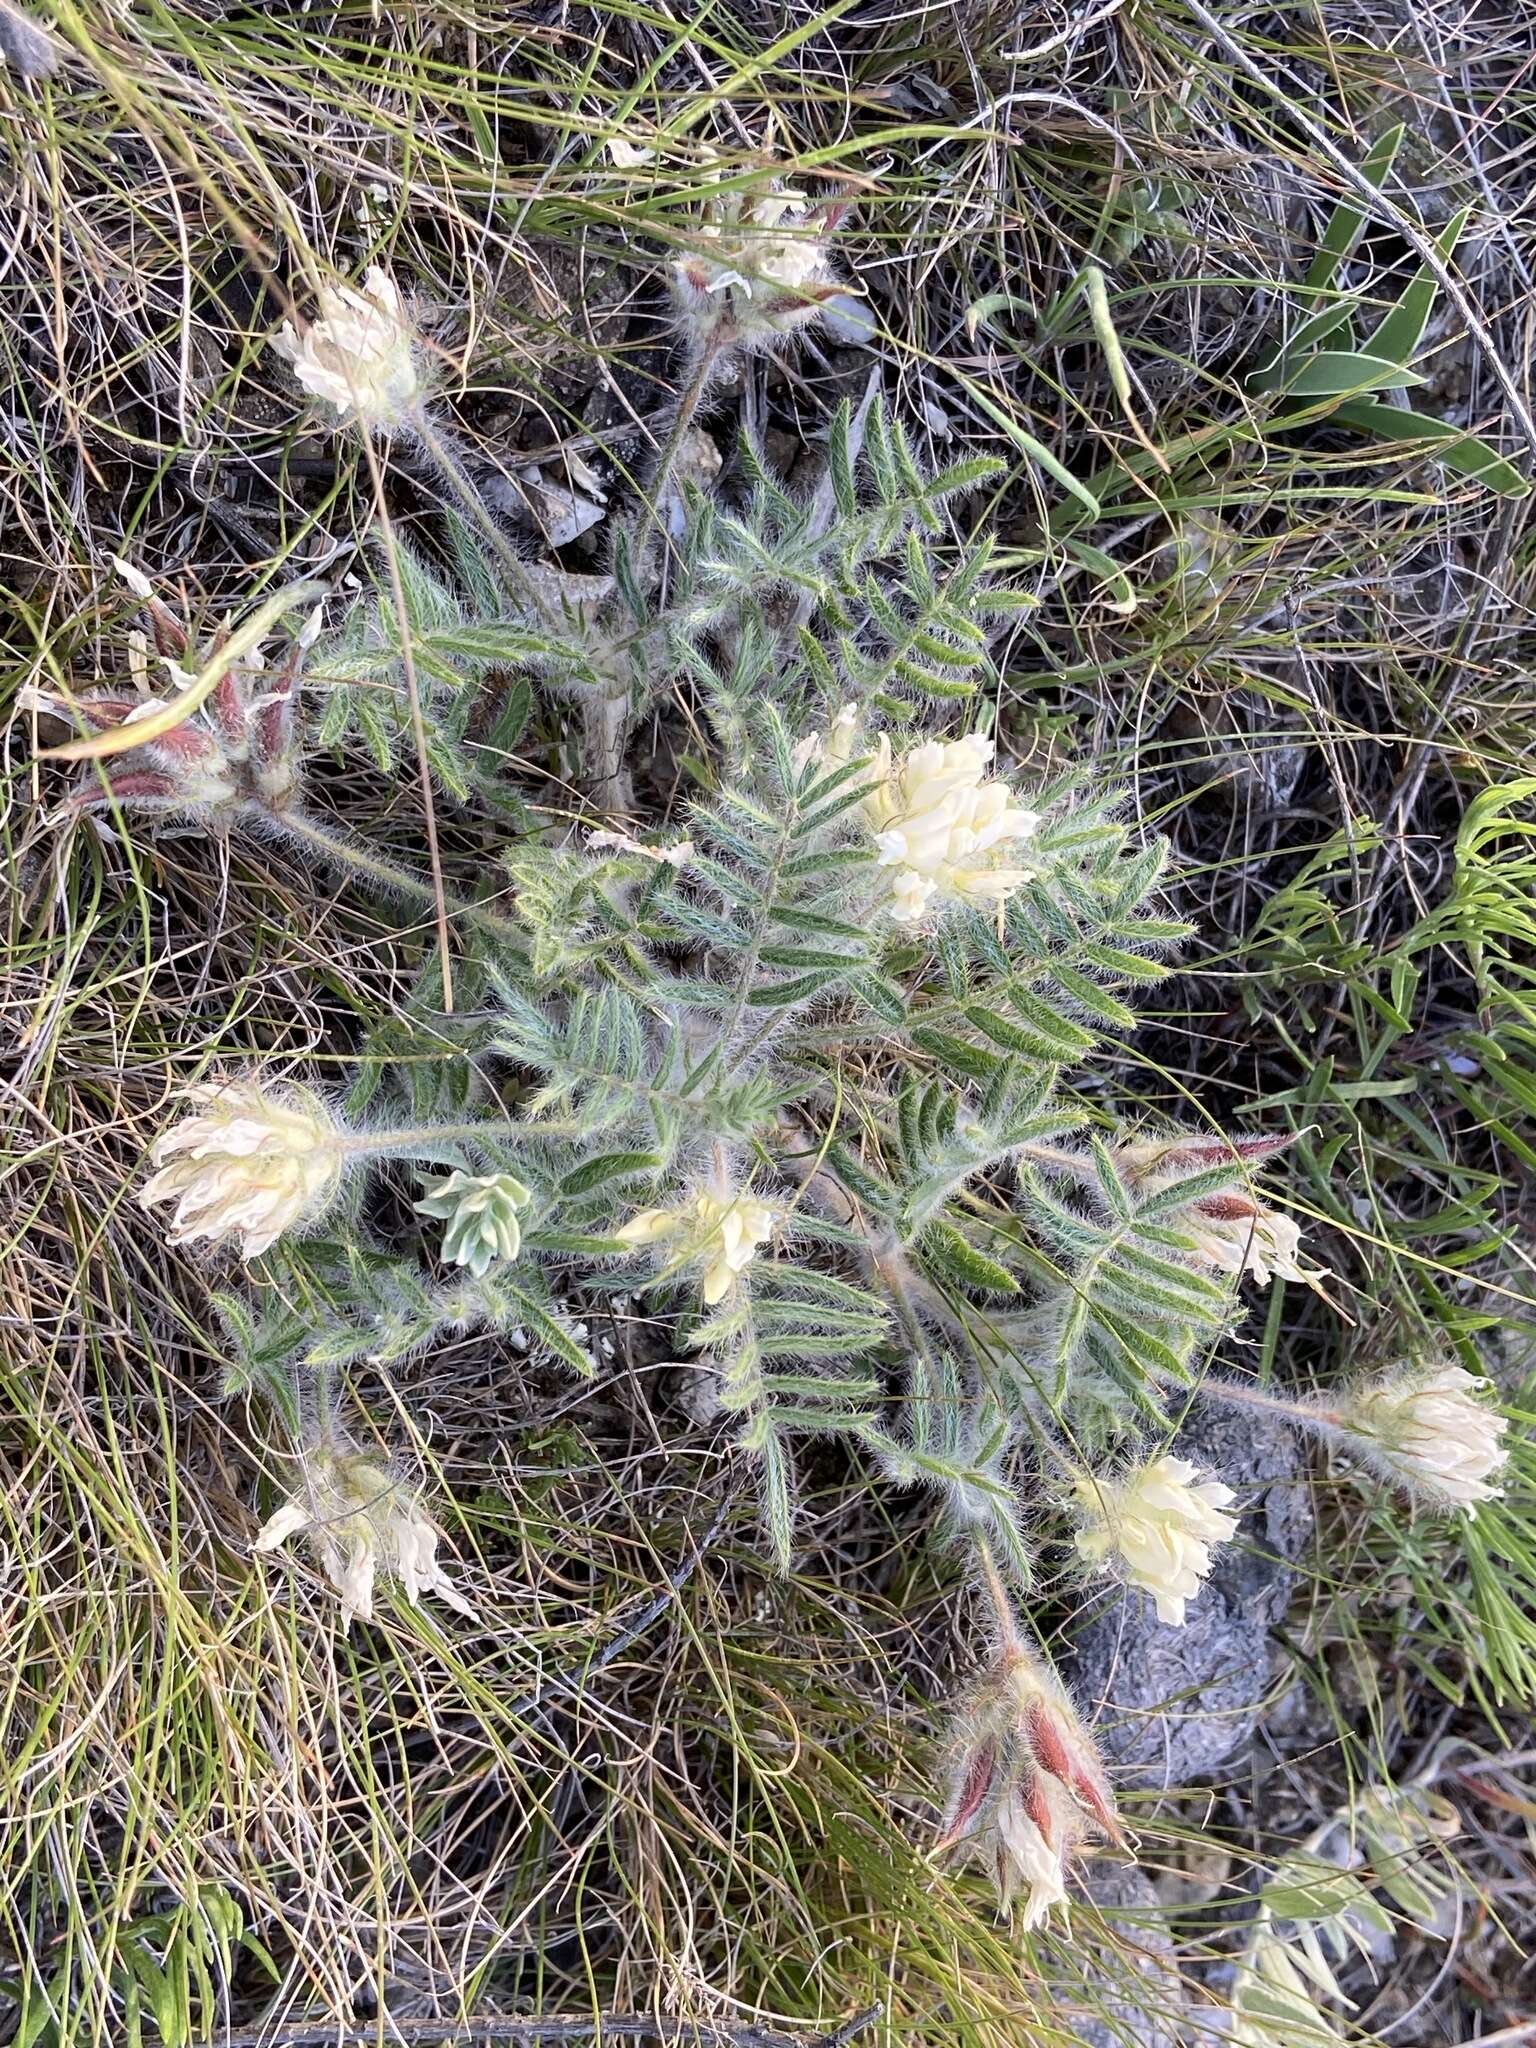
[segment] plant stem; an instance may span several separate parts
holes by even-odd
[[[1198,1388],[1199,1397],[1224,1405],[1259,1409],[1279,1414],[1306,1424],[1339,1427],[1343,1419],[1339,1412],[1320,1408],[1311,1404],[1266,1394],[1213,1377],[1207,1377]]]
[[[358,875],[383,893],[426,905],[435,905],[435,891],[427,879],[399,866],[301,812],[288,812],[269,820],[278,832],[317,850],[325,859]],[[451,915],[478,925],[501,936],[521,940],[521,930],[511,920],[482,905],[446,894],[444,901]]]
[[[652,529],[671,543],[661,511],[661,501],[687,434],[722,351],[722,344],[717,337],[703,344],[691,375],[680,395],[672,423],[647,485],[646,506]],[[649,550],[649,543],[640,556],[642,565]]]
[[[296,840],[316,850],[333,865],[349,870],[376,886],[382,892],[430,905],[434,898],[429,880],[402,868],[302,812],[292,811],[261,815],[282,836]]]
[[[413,431],[458,501],[488,541],[526,610],[557,638],[568,637],[563,624],[490,511],[450,441],[439,433],[423,407],[411,422]]]
[[[452,960],[448,915],[437,832],[428,743],[413,652],[411,624],[380,464],[370,433],[364,431],[363,444],[373,486],[376,514],[382,538],[399,638],[400,658],[406,687],[421,789],[421,797],[441,964],[443,1011],[450,1015],[453,1010]]]
[[[410,1157],[423,1150],[460,1142],[479,1142],[491,1137],[507,1137],[525,1128],[519,1121],[483,1119],[457,1123],[378,1132],[345,1133],[337,1139],[338,1150],[353,1157],[379,1156]]]
[[[979,1533],[975,1537],[978,1560],[984,1584],[995,1613],[1003,1649],[1008,1652],[1022,1647],[1012,1602],[1008,1594],[987,1537]]]

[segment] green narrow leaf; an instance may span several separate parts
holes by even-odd
[[[1332,288],[1341,264],[1353,249],[1363,228],[1366,217],[1357,202],[1342,201],[1335,209],[1325,229],[1319,248],[1306,273],[1304,283],[1308,289],[1320,292]],[[1361,173],[1374,186],[1381,187],[1391,167],[1406,133],[1405,124],[1397,124],[1382,132],[1359,165]]]
[[[926,1259],[953,1281],[986,1293],[1016,1296],[1020,1292],[1019,1282],[1006,1268],[976,1250],[958,1230],[944,1222],[938,1221],[929,1225],[921,1240],[921,1248]]]
[[[1405,443],[1423,442],[1425,455],[1499,495],[1514,498],[1524,497],[1531,489],[1530,481],[1485,441],[1432,416],[1369,399],[1349,399],[1334,410],[1331,418],[1386,440]]]
[[[1392,309],[1382,320],[1365,345],[1371,354],[1401,364],[1409,363],[1420,343],[1432,312],[1439,286],[1435,273],[1426,264],[1421,266]],[[1437,239],[1437,249],[1442,258],[1449,259],[1472,212],[1469,206],[1460,210],[1450,221]]]
[[[910,1036],[913,1047],[926,1053],[954,1071],[969,1078],[984,1080],[989,1078],[998,1064],[998,1056],[971,1042],[931,1027],[919,1026],[912,1029]]]
[[[664,1162],[654,1152],[628,1151],[598,1155],[574,1169],[563,1178],[560,1184],[562,1194],[569,1196],[579,1195],[615,1179],[659,1169]]]
[[[503,1280],[502,1284],[506,1294],[516,1305],[516,1311],[531,1337],[581,1377],[591,1378],[595,1370],[595,1362],[551,1313],[510,1280]]]
[[[1347,395],[1405,388],[1427,382],[1423,376],[1404,367],[1362,351],[1323,351],[1308,357],[1297,366],[1283,387],[1286,397]]]
[[[1100,501],[1049,449],[990,397],[982,386],[969,377],[962,377],[961,382],[972,399],[1016,445],[1067,490],[1096,522],[1103,515]]]
[[[1354,300],[1344,300],[1338,304],[1325,307],[1302,322],[1278,351],[1246,380],[1248,389],[1259,394],[1281,385],[1293,367],[1312,349],[1342,328],[1347,329],[1355,311]]]
[[[1066,552],[1110,591],[1106,601],[1110,609],[1123,616],[1133,615],[1138,606],[1138,598],[1134,587],[1121,567],[1103,550],[1067,535],[1061,544]]]

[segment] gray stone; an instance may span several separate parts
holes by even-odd
[[[1270,1629],[1284,1616],[1295,1580],[1294,1565],[1310,1538],[1312,1520],[1297,1441],[1284,1422],[1257,1409],[1197,1408],[1172,1448],[1233,1488],[1242,1517],[1237,1537],[1218,1551],[1213,1571],[1180,1628],[1158,1622],[1150,1597],[1134,1589],[1113,1592],[1094,1604],[1073,1633],[1065,1670],[1090,1721],[1116,1783],[1127,1788],[1162,1788],[1205,1779],[1236,1760],[1252,1739],[1261,1701],[1271,1685]]]
[[[1084,1954],[1084,1982],[1076,1984],[1058,1979],[1052,1990],[1070,2017],[1073,2030],[1068,2038],[1086,2048],[1175,2048],[1184,2038],[1179,2026],[1185,2011],[1172,1944],[1159,1925],[1160,1909],[1155,1888],[1145,1873],[1131,1865],[1101,1863],[1086,1866],[1081,1889],[1105,1912],[1112,1934]]]

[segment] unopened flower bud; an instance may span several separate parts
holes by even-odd
[[[422,1508],[417,1494],[384,1466],[343,1444],[321,1443],[303,1454],[303,1484],[265,1524],[252,1546],[256,1553],[270,1553],[294,1534],[305,1533],[323,1570],[340,1595],[345,1625],[372,1619],[375,1581],[380,1571],[398,1578],[407,1601],[418,1603],[423,1592],[434,1592],[454,1610],[473,1619],[474,1613],[436,1559],[439,1531]]]
[[[424,395],[416,335],[392,277],[377,264],[366,272],[361,290],[345,285],[323,285],[318,296],[318,317],[301,333],[285,322],[273,345],[293,366],[296,379],[305,391],[333,408],[339,420],[388,431],[407,423]]]
[[[763,1243],[769,1239],[776,1219],[774,1210],[745,1191],[722,1196],[704,1190],[678,1209],[653,1209],[637,1214],[613,1234],[619,1241],[632,1246],[676,1244],[672,1263],[679,1266],[699,1259],[705,1263],[700,1292],[705,1306],[715,1306],[728,1295]]]
[[[154,1141],[149,1158],[156,1171],[138,1196],[142,1207],[171,1206],[170,1244],[239,1241],[242,1256],[249,1259],[269,1249],[285,1231],[316,1220],[328,1207],[340,1185],[344,1158],[340,1131],[319,1099],[304,1088],[239,1080],[193,1086],[186,1092],[198,1108]]]
[[[262,650],[228,665],[201,706],[174,726],[118,753],[123,765],[104,773],[94,764],[72,793],[66,808],[72,812],[115,801],[125,806],[182,814],[223,832],[240,813],[257,809],[279,816],[297,798],[302,768],[302,733],[297,713],[303,663],[314,638],[319,608],[298,636],[281,646],[276,666],[266,667]],[[105,691],[69,698],[34,689],[22,702],[27,707],[76,726],[89,736],[140,725],[168,707],[149,692],[148,646],[143,632],[129,634],[130,667],[145,694]],[[198,679],[176,654],[199,666],[216,661],[227,631],[218,633],[206,650],[192,650],[184,625],[153,597],[146,579],[133,570],[130,587],[142,597],[161,662],[178,694],[187,691]],[[131,565],[118,563],[126,578]]]
[[[1018,1645],[1006,1647],[983,1678],[959,1717],[956,1770],[938,1847],[939,1852],[962,1848],[985,1859],[993,1870],[1005,1910],[1021,1886],[1026,1890],[1020,1919],[1026,1929],[1040,1923],[1066,1896],[1065,1878],[1071,1860],[1097,1832],[1123,1844],[1123,1834],[1097,1750],[1058,1681],[1043,1664]]]
[[[1239,1524],[1223,1511],[1235,1496],[1229,1487],[1210,1479],[1196,1483],[1196,1466],[1173,1455],[1164,1455],[1119,1479],[1081,1477],[1074,1488],[1075,1503],[1087,1519],[1075,1538],[1078,1553],[1095,1565],[1117,1560],[1129,1582],[1153,1596],[1159,1620],[1172,1626],[1183,1625],[1187,1601],[1195,1598],[1211,1568],[1213,1546],[1231,1539]]]
[[[477,1280],[498,1260],[516,1260],[521,1246],[520,1212],[532,1202],[531,1190],[510,1172],[475,1177],[458,1169],[414,1205],[416,1213],[447,1222],[441,1247],[444,1262],[467,1268]]]
[[[1338,1427],[1348,1447],[1369,1459],[1388,1479],[1398,1482],[1434,1506],[1475,1511],[1477,1504],[1498,1496],[1496,1483],[1508,1456],[1503,1442],[1509,1418],[1482,1395],[1490,1384],[1456,1365],[1445,1364],[1386,1377],[1353,1393],[1340,1409]]]

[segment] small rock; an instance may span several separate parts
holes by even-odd
[[[1293,1567],[1310,1538],[1312,1517],[1296,1439],[1279,1417],[1212,1407],[1197,1410],[1172,1447],[1234,1488],[1243,1511],[1238,1536],[1217,1553],[1215,1567],[1181,1628],[1161,1624],[1147,1595],[1128,1588],[1095,1605],[1074,1633],[1066,1669],[1117,1783],[1128,1788],[1165,1788],[1209,1777],[1231,1763],[1251,1742],[1261,1702],[1272,1685],[1269,1631],[1285,1615],[1295,1578]]]
[[[1159,1924],[1161,1911],[1155,1890],[1145,1873],[1131,1865],[1090,1865],[1082,1883],[1087,1896],[1107,1912],[1115,1938],[1098,1941],[1084,1959],[1083,1977],[1077,1983],[1057,1981],[1052,1988],[1063,2008],[1073,2014],[1071,2040],[1087,2048],[1175,2048],[1185,2038],[1179,2030],[1185,2007],[1171,1941]]]
[[[850,346],[869,346],[878,339],[879,323],[868,303],[846,292],[837,294],[824,306],[822,324],[825,331],[835,342]]]

